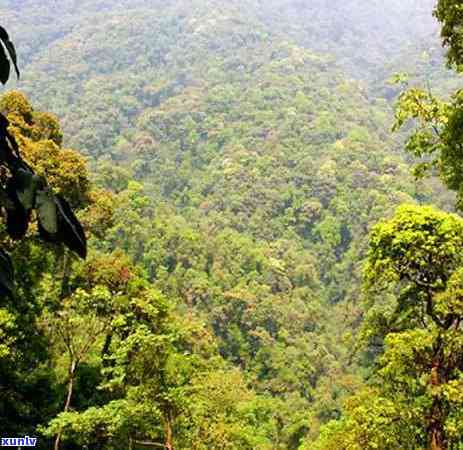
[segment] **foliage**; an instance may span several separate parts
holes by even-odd
[[[370,345],[379,338],[383,340],[383,350],[378,359],[374,377],[371,382],[375,389],[362,393],[346,402],[344,419],[325,428],[317,444],[321,449],[340,448],[399,448],[410,449],[427,448],[436,449],[453,448],[462,443],[461,424],[462,352],[461,324],[463,319],[460,292],[462,261],[459,250],[463,236],[463,222],[460,217],[437,211],[430,207],[401,206],[393,218],[377,225],[371,235],[368,262],[365,268],[365,283],[372,301],[387,294],[394,299],[392,313],[384,304],[382,322],[384,327],[379,327],[378,314],[371,314],[364,326],[364,336]]]
[[[61,248],[37,245],[34,224],[12,254],[20,298],[0,310],[0,384],[0,427],[12,433],[38,434],[43,448],[135,449],[150,446],[180,449],[231,448],[255,449],[340,448],[403,448],[426,445],[428,410],[420,401],[434,398],[426,383],[412,384],[429,374],[413,357],[426,358],[449,314],[446,304],[458,311],[457,293],[458,252],[448,253],[452,240],[460,241],[458,218],[410,206],[375,229],[375,250],[384,273],[373,268],[374,253],[370,253],[370,303],[361,304],[362,261],[368,254],[368,233],[375,224],[402,203],[432,203],[451,210],[455,201],[434,178],[416,182],[409,174],[410,158],[402,152],[402,135],[390,136],[391,101],[399,90],[384,83],[395,69],[415,71],[411,82],[425,78],[437,83],[438,93],[455,85],[455,79],[441,68],[442,53],[433,47],[432,1],[345,2],[302,1],[130,0],[62,0],[59,21],[51,4],[30,0],[7,3],[0,12],[18,32],[19,51],[26,57],[28,78],[20,84],[32,100],[17,92],[7,93],[0,102],[25,161],[40,176],[45,176],[53,192],[68,199],[89,237],[87,261],[75,260]],[[439,146],[430,118],[441,134],[450,106],[427,93],[422,98],[416,89],[399,119],[420,118]],[[442,385],[453,411],[446,419],[446,437],[456,443],[460,434],[454,369]],[[416,280],[433,275],[446,278],[442,290],[432,288],[432,319],[419,301]],[[426,251],[433,250],[434,271],[426,272]],[[406,279],[408,257],[414,261],[413,282]],[[396,235],[401,238],[400,255],[389,250]],[[459,342],[450,337],[442,345],[458,348]],[[420,318],[432,331],[424,338]],[[32,103],[59,116],[33,110]],[[385,295],[374,295],[381,285],[388,289]],[[363,341],[369,342],[366,353],[359,350]],[[425,107],[423,112],[415,103],[416,96]],[[398,260],[402,273],[392,273]],[[416,156],[425,155],[416,144]],[[85,157],[68,148],[79,148]]]
[[[463,56],[462,52],[463,48],[463,37],[461,29],[461,24],[463,21],[463,11],[462,6],[458,1],[452,0],[439,0],[436,7],[435,14],[439,21],[442,23],[441,34],[444,46],[448,48],[447,58],[449,65],[455,65],[458,71],[460,71],[463,60]]]
[[[47,242],[62,242],[84,259],[87,251],[86,238],[83,229],[65,198],[60,195],[54,195],[45,178],[36,174],[32,168],[24,161],[19,152],[19,146],[14,135],[9,132],[10,122],[4,114],[0,113],[0,148],[1,182],[0,194],[3,208],[6,212],[6,226],[8,234],[12,239],[17,240],[23,239],[27,232],[33,211],[36,211],[40,236]],[[0,80],[4,85],[8,81],[10,73],[10,62],[5,52],[5,48],[13,64],[18,78],[19,73],[15,48],[4,28],[0,26]],[[1,248],[0,253],[1,258],[0,295],[12,294],[14,289],[13,282],[14,274],[13,267],[8,254]],[[16,106],[15,110],[23,112],[22,120],[27,121],[32,112],[24,98],[15,99],[10,97],[4,99],[2,108],[4,112],[10,108],[9,102],[19,102],[23,108]]]
[[[368,354],[376,360],[369,388],[345,403],[343,419],[329,424],[323,429],[315,448],[323,449],[340,448],[400,448],[440,450],[450,448],[461,448],[463,437],[461,428],[462,354],[462,315],[460,291],[462,264],[459,250],[462,244],[463,223],[460,217],[441,212],[429,207],[401,206],[392,219],[376,225],[370,237],[370,248],[364,274],[369,310],[362,334],[369,348]],[[414,168],[418,179],[434,171],[438,173],[447,186],[457,192],[457,207],[461,210],[461,160],[460,141],[461,91],[456,91],[446,102],[433,95],[428,82],[427,90],[413,87],[401,94],[396,112],[395,130],[401,127],[412,118],[417,125],[406,145],[407,150],[423,161]],[[441,0],[437,4],[435,15],[442,23],[443,44],[448,47],[447,62],[460,70],[461,24],[461,7],[458,2]]]

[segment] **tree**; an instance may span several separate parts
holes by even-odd
[[[460,250],[463,245],[463,219],[455,215],[438,211],[433,208],[405,205],[398,208],[393,218],[380,223],[373,229],[365,272],[365,286],[370,300],[370,312],[363,331],[370,345],[379,342],[383,348],[377,361],[371,389],[350,400],[346,407],[346,414],[342,422],[325,429],[319,448],[330,449],[338,439],[344,443],[336,448],[374,449],[382,441],[381,448],[391,448],[445,450],[453,448],[463,442],[463,336],[463,256]]]
[[[15,136],[10,131],[10,122],[5,115],[0,113],[0,166],[4,169],[0,181],[0,193],[1,205],[6,212],[6,223],[9,236],[14,240],[19,240],[25,237],[34,210],[38,220],[38,228],[41,238],[48,242],[61,242],[82,257],[86,257],[87,247],[85,234],[81,225],[74,214],[67,200],[61,194],[55,194],[44,177],[36,174],[30,165],[25,162],[21,155],[19,146]],[[19,73],[15,48],[4,28],[0,26],[0,82],[6,84],[10,75],[10,59],[19,78]],[[14,276],[13,266],[9,256],[4,250],[0,248],[0,294],[13,294],[14,288],[13,282]]]
[[[112,294],[110,283],[116,278],[113,270],[118,267],[117,260],[113,260],[112,265],[99,266],[99,275],[93,280],[100,284],[89,291],[78,289],[71,302],[77,301],[73,309],[66,308],[55,319],[64,319],[58,330],[56,321],[46,320],[51,332],[58,332],[71,368],[77,352],[88,360],[96,360],[102,354],[103,375],[98,389],[105,394],[105,401],[81,410],[70,407],[67,400],[65,410],[50,422],[44,433],[49,436],[60,436],[64,444],[86,445],[95,449],[155,448],[174,449],[210,449],[237,448],[266,450],[270,448],[268,440],[269,410],[246,385],[242,375],[237,369],[229,369],[217,353],[211,334],[192,318],[186,320],[175,314],[164,296],[152,289],[137,274],[132,273],[124,290],[119,285]],[[94,331],[107,333],[105,337],[96,335]],[[110,278],[103,277],[105,272],[113,274]]]
[[[62,136],[58,122],[53,115],[34,111],[25,97],[17,92],[13,92],[0,98],[0,206],[7,219],[1,233],[0,262],[0,296],[2,300],[0,311],[0,336],[1,340],[0,375],[1,380],[0,395],[1,427],[7,433],[33,432],[35,425],[53,415],[54,400],[50,400],[50,392],[53,392],[55,377],[52,371],[44,364],[49,356],[45,336],[36,325],[43,305],[37,300],[37,289],[44,272],[54,265],[55,275],[61,260],[66,274],[69,259],[58,245],[53,256],[36,246],[34,235],[38,233],[42,241],[64,244],[82,258],[86,258],[87,246],[85,233],[72,208],[83,206],[88,173],[82,168],[82,161],[74,151],[61,149]],[[12,63],[19,77],[15,49],[5,30],[0,26],[0,81],[4,84],[8,81]],[[12,260],[6,250],[15,254]]]
[[[381,359],[381,376],[389,380],[397,392],[403,392],[413,407],[422,409],[424,429],[429,448],[433,450],[446,449],[462,438],[461,429],[455,428],[462,418],[461,414],[463,379],[460,374],[463,367],[463,342],[462,335],[463,313],[463,299],[461,295],[463,267],[463,257],[459,250],[463,245],[463,220],[457,216],[437,211],[429,207],[401,206],[391,220],[377,225],[371,235],[370,248],[365,274],[367,287],[375,289],[394,286],[397,290],[397,305],[390,322],[390,329],[385,341],[386,350]]]
[[[462,152],[463,126],[463,93],[460,89],[453,93],[448,100],[440,99],[433,94],[428,82],[428,89],[412,88],[405,91],[400,95],[397,105],[394,129],[399,129],[411,120],[417,125],[407,142],[406,148],[413,156],[423,159],[415,168],[415,175],[420,178],[429,173],[438,173],[447,187],[457,193],[457,207],[463,210],[463,161]],[[453,68],[460,74],[463,70],[463,9],[461,3],[457,0],[439,0],[435,9],[434,14],[442,24],[441,33],[443,44],[447,49],[447,61],[449,66]]]
[[[463,31],[461,27],[463,20],[463,9],[460,0],[438,0],[435,11],[435,15],[442,24],[441,34],[444,46],[448,48],[447,58],[449,65],[455,66],[459,72],[463,70]]]

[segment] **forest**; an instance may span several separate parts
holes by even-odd
[[[36,439],[36,448],[59,450],[409,450],[463,450],[463,92],[459,86],[463,69],[463,8],[458,0],[1,0],[0,13],[0,163],[0,440],[25,437]]]

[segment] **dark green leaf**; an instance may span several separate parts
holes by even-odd
[[[57,195],[56,200],[59,213],[59,232],[60,240],[70,249],[77,253],[81,258],[85,259],[87,254],[87,248],[86,237],[83,229],[68,203],[62,196]]]
[[[2,114],[0,114],[0,135],[6,135],[9,124],[9,122],[7,118]]]
[[[9,201],[9,203],[5,205],[7,214],[7,231],[10,237],[15,240],[23,239],[26,234],[31,216],[31,212],[25,209],[19,200],[16,192],[11,183],[8,183],[6,191]]]
[[[10,163],[13,162],[14,158],[20,158],[19,151],[19,147],[13,135],[8,131],[9,123],[8,119],[2,114],[0,114],[0,137],[1,157]]]
[[[20,168],[15,172],[13,176],[10,180],[10,184],[15,191],[17,195],[18,199],[22,205],[27,211],[31,210],[34,206],[36,193],[40,184],[41,184],[41,179],[31,171]]]
[[[2,249],[0,249],[0,294],[3,291],[7,293],[12,294],[14,287],[14,271],[11,259],[7,253]]]
[[[10,63],[6,54],[4,48],[1,44],[0,46],[0,81],[2,84],[6,84],[9,78],[10,70]]]
[[[20,77],[20,73],[17,64],[17,57],[14,45],[13,44],[11,41],[9,41],[5,43],[6,48],[10,56],[11,60],[13,63],[17,77],[19,78]]]
[[[5,41],[9,40],[9,36],[7,32],[4,27],[0,26],[0,40]]]
[[[30,213],[28,213],[20,203],[19,201],[15,201],[15,207],[7,210],[7,231],[10,237],[15,240],[19,240],[23,238],[26,234],[28,227],[30,219]]]
[[[8,34],[4,28],[0,26],[0,39],[3,43],[9,54],[10,58],[13,63],[17,77],[19,78],[20,77],[20,73],[17,64],[17,56],[16,51],[14,45],[11,41]]]
[[[5,163],[11,159],[12,155],[11,149],[6,140],[7,139],[2,139],[0,135],[0,161],[1,163]]]

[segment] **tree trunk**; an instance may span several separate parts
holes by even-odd
[[[68,411],[70,407],[73,390],[74,378],[75,378],[76,362],[72,360],[71,366],[69,372],[69,378],[67,394],[66,401],[65,403],[63,412],[67,412]],[[59,450],[60,446],[60,442],[62,433],[62,429],[60,428],[56,436],[56,437],[54,445],[54,450]]]
[[[165,440],[165,444],[166,450],[174,450],[173,442],[173,438],[172,421],[171,413],[169,411],[167,420],[165,422],[165,434],[166,432]]]
[[[448,448],[447,447],[444,442],[441,434],[439,430],[432,430],[432,433],[430,446],[430,450],[445,450]]]
[[[437,400],[434,400],[434,403],[432,407],[432,416],[431,423],[429,429],[428,436],[429,446],[429,450],[448,450],[448,446],[446,441],[440,405]]]
[[[434,397],[431,412],[431,416],[430,425],[428,431],[429,450],[447,450],[448,448],[445,436],[444,424],[444,420],[442,412],[442,406],[438,397]],[[441,383],[439,372],[440,362],[437,357],[433,363],[431,374],[431,387],[434,388],[438,387]]]

